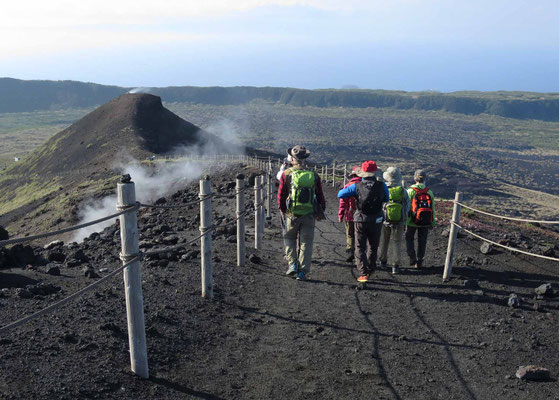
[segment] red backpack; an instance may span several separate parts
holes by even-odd
[[[423,189],[412,187],[415,191],[415,195],[412,199],[411,206],[411,212],[412,220],[416,225],[421,226],[430,226],[433,221],[433,214],[432,199],[429,193],[428,194],[429,189],[427,187]]]

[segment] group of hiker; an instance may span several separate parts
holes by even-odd
[[[388,250],[390,243],[394,244],[396,256],[392,268],[393,275],[399,273],[401,266],[402,240],[406,241],[406,248],[410,266],[419,269],[423,267],[429,229],[435,226],[435,202],[433,193],[426,185],[426,172],[420,169],[414,172],[414,184],[405,190],[400,170],[396,167],[389,167],[383,174],[374,161],[369,160],[353,167],[349,177],[349,182],[338,193],[339,203],[338,222],[345,223],[347,262],[355,262],[358,272],[357,282],[368,282],[371,274],[376,270],[378,259],[381,268],[388,268]],[[320,177],[307,163],[310,153],[304,146],[298,145],[287,150],[287,157],[277,175],[279,182],[278,203],[281,214],[286,259],[288,263],[287,275],[295,277],[299,280],[305,280],[311,266],[315,221],[323,219],[326,205]],[[417,251],[414,243],[417,232]]]

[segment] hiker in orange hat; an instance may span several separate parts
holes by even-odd
[[[362,180],[343,189],[338,192],[338,198],[348,198],[355,197],[356,210],[354,214],[355,242],[355,260],[359,275],[357,281],[366,283],[369,279],[369,275],[373,273],[376,268],[377,254],[384,219],[383,208],[383,203],[389,202],[389,192],[387,186],[376,178],[377,164],[373,161],[364,161],[357,174]]]

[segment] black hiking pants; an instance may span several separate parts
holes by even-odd
[[[425,255],[428,235],[430,227],[415,227],[407,226],[406,228],[405,237],[407,253],[410,259],[410,263],[423,260]],[[416,253],[414,241],[415,234],[417,231],[418,240],[417,253]]]
[[[355,236],[355,260],[359,275],[366,275],[372,273],[376,269],[377,253],[383,225],[381,217],[380,224],[373,220],[374,221],[360,222],[354,222]]]

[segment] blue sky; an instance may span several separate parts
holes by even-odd
[[[23,79],[68,79],[126,86],[234,86],[239,85],[314,88],[339,88],[346,85],[375,89],[422,90],[521,90],[551,92],[559,90],[559,2],[555,0],[526,1],[520,0],[383,0],[320,0],[239,0],[235,1],[125,0],[40,1],[22,0],[4,6],[0,18],[0,33],[5,39],[0,44],[0,75]]]

